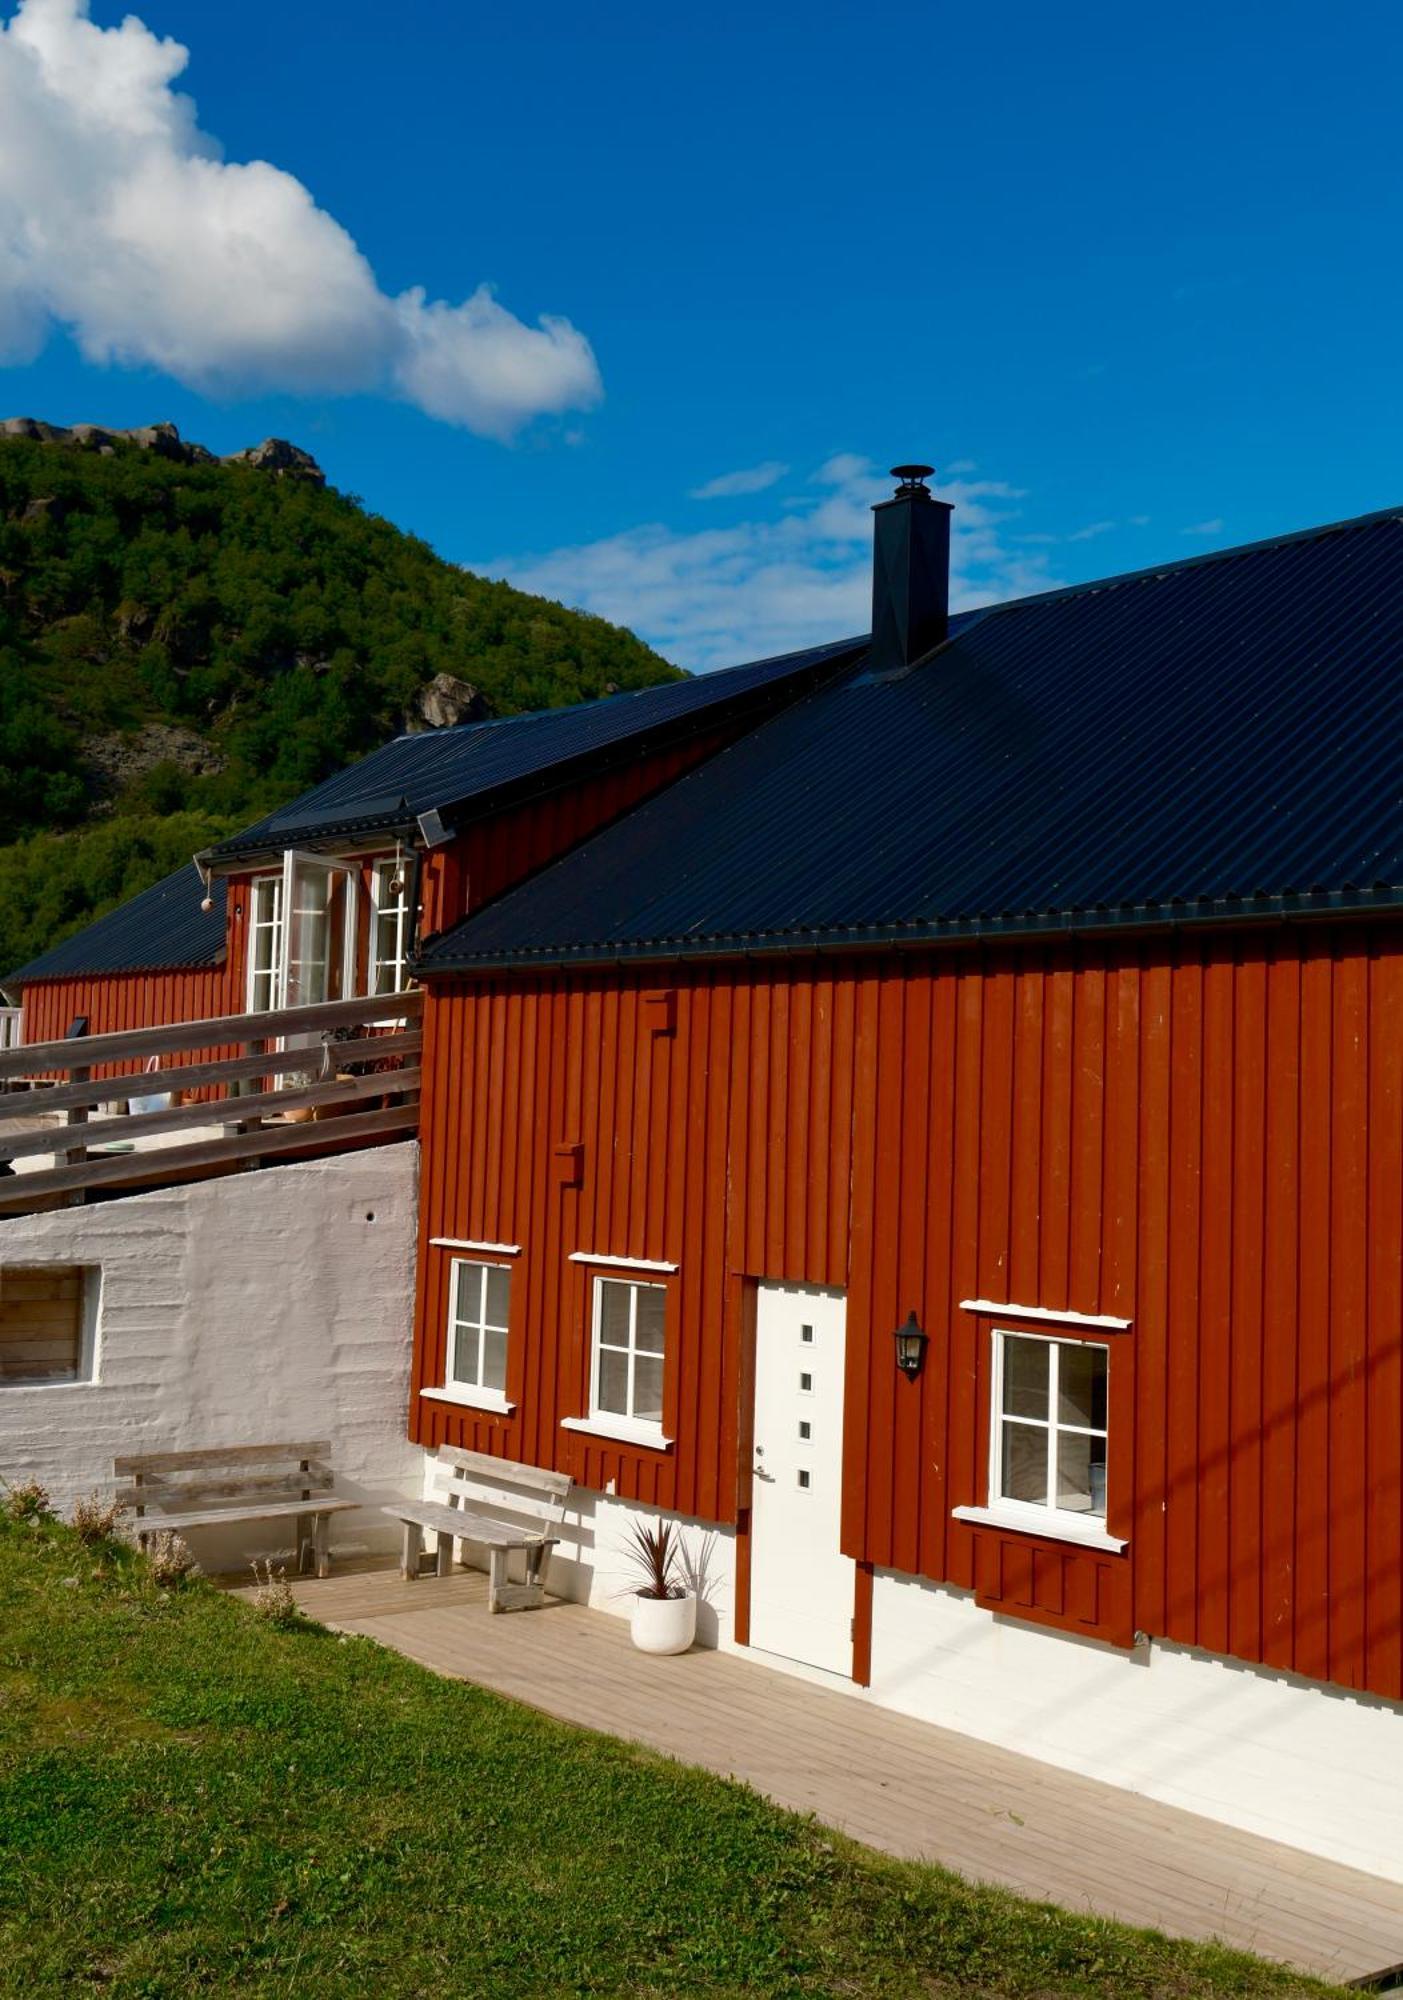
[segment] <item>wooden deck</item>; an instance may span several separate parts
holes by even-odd
[[[625,1620],[552,1599],[542,1610],[492,1617],[486,1613],[486,1577],[474,1571],[404,1583],[395,1568],[377,1565],[295,1585],[306,1611],[336,1629],[367,1635],[446,1676],[468,1680],[574,1723],[613,1734],[752,1785],[784,1807],[811,1814],[862,1842],[906,1859],[933,1861],[1024,1895],[1188,1938],[1214,1938],[1343,1982],[1363,1981],[1403,1962],[1403,1887],[876,1707],[739,1657],[696,1649],[681,1658],[655,1659],[633,1651]]]

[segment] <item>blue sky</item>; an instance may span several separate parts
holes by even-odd
[[[673,657],[700,668],[863,626],[868,506],[896,458],[928,457],[958,506],[957,583],[966,600],[1105,574],[1403,501],[1401,15],[1381,7],[926,5],[497,8],[242,0],[235,6],[133,0],[138,22],[189,49],[184,73],[149,40],[86,39],[72,0],[0,2],[0,413],[131,424],[165,417],[220,451],[278,432],[310,447],[335,483],[460,560],[626,620]],[[203,133],[231,166],[264,160],[281,174],[226,184]],[[487,283],[504,311],[454,312]],[[124,10],[92,0],[96,28],[114,29]]]

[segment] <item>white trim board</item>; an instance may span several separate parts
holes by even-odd
[[[520,1254],[521,1245],[445,1237],[433,1237],[429,1239],[431,1247],[441,1247],[473,1253],[514,1256]]]
[[[516,1411],[516,1403],[500,1393],[488,1388],[457,1388],[449,1386],[423,1388],[418,1392],[422,1398],[495,1415],[510,1416]]]
[[[960,1300],[960,1309],[984,1315],[1036,1321],[1046,1323],[1090,1327],[1105,1331],[1128,1331],[1132,1324],[1131,1319],[1114,1316],[1086,1314],[1070,1310],[1057,1311],[1045,1308],[976,1298]]]
[[[584,1252],[569,1253],[569,1262],[613,1269],[630,1270],[666,1274],[676,1273],[680,1267],[675,1263]]]
[[[1127,1541],[1090,1524],[1083,1526],[1077,1518],[1051,1509],[1039,1509],[1043,1519],[1034,1519],[1012,1507],[961,1505],[951,1508],[952,1517],[966,1522],[1119,1553],[1128,1546]]]
[[[671,1451],[674,1441],[656,1428],[626,1418],[602,1415],[595,1417],[567,1417],[560,1420],[559,1428],[572,1432],[660,1451]]]

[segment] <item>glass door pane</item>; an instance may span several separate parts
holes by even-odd
[[[283,957],[280,1004],[291,1007],[310,1006],[350,996],[354,992],[355,922],[355,879],[349,866],[289,850],[284,859],[284,888]]]

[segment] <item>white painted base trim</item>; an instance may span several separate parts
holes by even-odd
[[[879,1572],[874,1580],[871,1700],[878,1704],[1395,1881],[1403,1881],[1403,1708],[1160,1641],[1128,1652],[983,1611],[964,1593],[890,1572]]]

